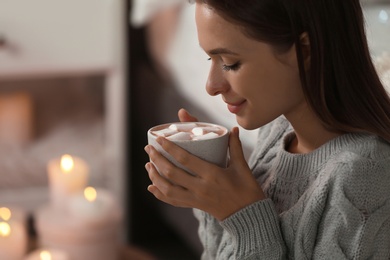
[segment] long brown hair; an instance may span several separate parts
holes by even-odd
[[[345,132],[366,132],[376,134],[390,142],[390,100],[377,74],[371,58],[365,32],[363,12],[359,0],[214,0],[199,0],[212,8],[227,20],[240,25],[249,37],[271,44],[276,50],[281,52],[290,48],[295,44],[303,91],[308,102],[317,115],[328,129]],[[310,68],[306,76],[300,36],[307,32],[310,43]]]

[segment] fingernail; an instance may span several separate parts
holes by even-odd
[[[150,149],[149,145],[148,144],[147,147],[146,145],[144,149],[149,155]]]
[[[234,127],[233,129],[233,133],[237,135],[239,135],[239,128],[238,127]]]
[[[150,164],[148,163],[145,164],[145,168],[148,172],[150,169]]]

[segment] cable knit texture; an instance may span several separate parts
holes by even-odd
[[[346,134],[334,139],[309,154],[291,154],[284,149],[294,136],[291,126],[283,116],[260,129],[258,144],[249,162],[254,175],[264,190],[268,198],[257,202],[239,211],[220,222],[205,212],[194,210],[195,215],[199,221],[199,235],[204,247],[202,259],[263,259],[267,260],[280,259],[338,259],[390,259],[390,144],[375,136],[364,134]]]

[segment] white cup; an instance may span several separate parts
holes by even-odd
[[[194,122],[190,124],[196,124],[197,127],[207,127],[216,128],[220,129],[218,136],[210,138],[204,139],[200,138],[199,140],[176,140],[169,137],[173,135],[168,135],[165,137],[190,153],[204,160],[221,167],[226,167],[227,163],[227,153],[228,149],[229,133],[228,129],[222,126],[214,124],[202,122]],[[179,167],[194,175],[195,174],[179,163],[159,145],[156,141],[158,135],[155,133],[163,129],[166,129],[173,125],[180,127],[189,124],[189,123],[174,122],[176,123],[168,123],[152,127],[147,131],[148,143],[151,145],[165,157],[174,164]]]

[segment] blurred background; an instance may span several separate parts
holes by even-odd
[[[177,121],[177,110],[183,107],[203,121],[213,122],[230,128],[236,125],[234,116],[229,114],[220,98],[209,97],[204,89],[209,65],[207,58],[198,44],[194,19],[194,6],[183,0],[39,0],[26,2],[21,0],[1,0],[0,5],[0,208],[9,207],[21,215],[28,233],[26,250],[30,251],[40,246],[44,221],[37,227],[38,217],[43,208],[53,204],[52,193],[56,186],[50,178],[49,162],[66,154],[82,158],[90,168],[86,184],[108,192],[121,212],[119,228],[120,242],[128,253],[127,259],[199,259],[202,249],[197,236],[197,222],[190,209],[178,209],[157,201],[146,189],[150,182],[143,165],[149,160],[143,149],[147,142],[146,133],[149,128],[158,124]],[[390,1],[362,0],[366,19],[369,42],[379,72],[386,86],[390,86],[390,19]],[[240,130],[246,157],[250,155],[257,132]],[[131,250],[141,255],[131,257]],[[112,217],[107,217],[107,224],[112,223]],[[68,207],[62,203],[61,208]]]

